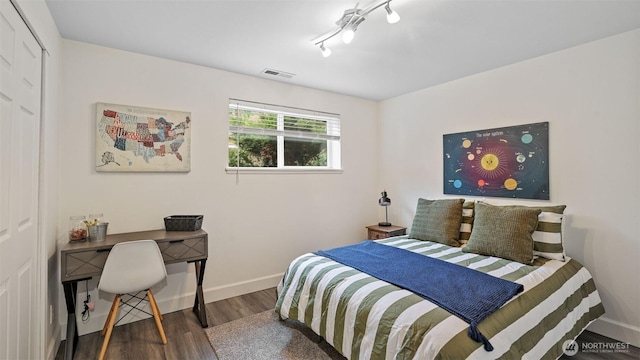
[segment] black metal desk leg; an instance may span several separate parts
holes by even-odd
[[[203,280],[205,271],[206,259],[194,262],[197,280],[197,288],[195,296],[193,311],[195,312],[203,328],[207,328],[208,327],[206,315],[206,311],[202,287]]]
[[[67,324],[66,341],[64,359],[67,360],[72,360],[77,346],[78,334],[75,311],[76,307],[77,289],[77,281],[69,281],[63,283],[66,304],[68,313]]]

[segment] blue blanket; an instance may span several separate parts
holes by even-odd
[[[357,244],[314,253],[326,257],[366,273],[379,279],[411,291],[452,313],[470,324],[468,335],[474,340],[483,343],[485,350],[492,351],[493,347],[485,336],[479,332],[477,325],[514,296],[523,291],[523,285],[494,277],[485,273],[402,249],[376,243],[372,241],[365,241]]]

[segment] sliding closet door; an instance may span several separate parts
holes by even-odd
[[[31,359],[39,357],[39,330],[44,324],[37,323],[37,308],[42,302],[36,299],[38,292],[38,201],[40,111],[41,103],[41,64],[42,50],[11,2],[2,0],[0,4],[0,359]]]

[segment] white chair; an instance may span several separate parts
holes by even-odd
[[[104,358],[120,306],[127,305],[133,309],[145,298],[141,297],[137,304],[132,305],[123,300],[121,295],[146,291],[151,310],[163,344],[168,343],[161,322],[162,316],[150,288],[160,282],[167,277],[166,270],[162,256],[157,244],[154,240],[140,240],[120,243],[113,246],[107,258],[98,286],[98,290],[116,294],[110,311],[101,334],[105,336],[99,356],[99,360]],[[138,298],[135,294],[131,298]]]

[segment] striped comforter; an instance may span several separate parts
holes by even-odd
[[[555,359],[563,354],[562,348],[564,340],[575,339],[586,326],[605,312],[590,274],[581,264],[569,258],[564,261],[537,259],[533,265],[526,265],[500,258],[464,253],[458,248],[432,242],[416,240],[403,236],[376,241],[383,244],[397,247],[471,268],[524,285],[524,291],[479,324],[479,329],[490,341],[494,348],[492,352],[485,351],[481,344],[470,339],[467,334],[467,323],[419,296],[327,258],[309,253],[299,257],[291,263],[278,287],[276,311],[281,317],[301,321],[349,359],[512,359],[516,358]]]

